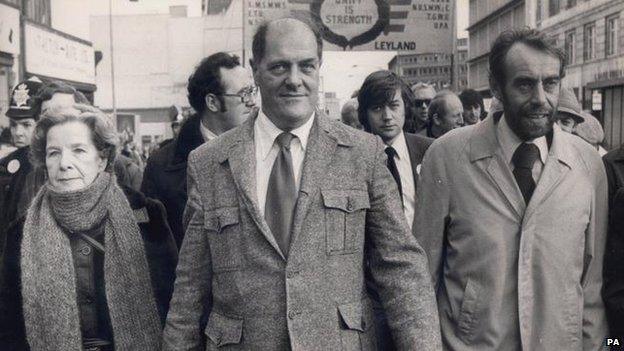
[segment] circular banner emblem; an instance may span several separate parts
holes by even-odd
[[[324,40],[343,48],[343,50],[368,43],[376,39],[386,28],[389,24],[390,5],[388,4],[388,0],[318,0],[310,5],[310,11],[313,19],[319,27]]]

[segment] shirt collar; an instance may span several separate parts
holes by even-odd
[[[266,159],[273,145],[275,140],[283,131],[276,126],[264,113],[261,109],[255,122],[257,127],[259,140],[260,141],[259,146],[260,152],[262,159]],[[303,151],[305,152],[310,132],[315,117],[314,112],[303,125],[290,131],[290,132],[296,136],[299,141]]]
[[[393,147],[395,149],[397,156],[399,160],[408,159],[409,159],[409,154],[404,134],[401,132],[389,146]]]
[[[523,143],[523,142],[511,129],[506,121],[504,114],[502,114],[499,120],[497,128],[497,139],[502,149],[505,160],[509,165],[512,161],[513,155],[519,145]],[[545,164],[548,153],[548,145],[545,135],[525,142],[535,144],[538,148],[542,164]]]
[[[205,142],[215,139],[219,135],[217,135],[205,126],[201,120],[200,121],[200,131]]]

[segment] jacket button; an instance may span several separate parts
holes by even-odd
[[[349,197],[347,205],[347,209],[348,211],[352,211],[353,209],[353,205],[351,201],[351,197],[350,199]]]
[[[299,273],[298,271],[289,271],[287,274],[287,278],[292,278],[296,277]]]
[[[85,246],[81,248],[80,251],[83,255],[88,256],[91,252],[91,247],[89,246]]]
[[[288,315],[289,319],[291,319],[291,320],[295,318],[299,313],[300,315],[300,312],[298,311],[292,310],[294,311],[290,311]]]

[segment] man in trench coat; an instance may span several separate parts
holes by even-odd
[[[505,32],[493,43],[490,59],[490,85],[497,98],[503,102],[504,110],[475,125],[454,130],[433,143],[424,159],[420,176],[416,221],[416,236],[428,255],[437,295],[443,345],[445,350],[598,350],[604,346],[607,330],[604,307],[600,294],[607,219],[607,189],[606,176],[598,153],[582,140],[561,130],[554,122],[563,70],[563,59],[558,50],[550,46],[539,31],[524,29]]]
[[[395,344],[399,350],[440,350],[439,325],[426,255],[410,231],[402,211],[397,187],[385,164],[384,145],[378,138],[331,120],[314,108],[317,102],[322,43],[320,34],[298,20],[280,19],[259,27],[253,42],[253,60],[254,78],[261,91],[262,109],[243,124],[193,151],[189,156],[188,179],[189,194],[184,220],[186,231],[181,249],[174,294],[164,333],[163,349],[168,350],[193,350],[201,348],[201,335],[206,335],[206,351],[227,345],[230,350],[375,350],[375,333],[371,303],[365,291],[364,256],[370,261],[371,276],[377,285]],[[202,310],[207,310],[208,320],[205,329],[201,326]],[[275,193],[283,194],[273,202]],[[291,217],[290,222],[278,222]]]

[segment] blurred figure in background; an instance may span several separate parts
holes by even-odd
[[[580,105],[573,91],[569,88],[562,88],[560,93],[559,104],[557,111],[557,123],[563,131],[574,134],[578,124],[583,123],[584,119]]]
[[[187,161],[189,153],[205,142],[215,139],[219,135],[237,126],[247,119],[255,105],[256,91],[250,72],[242,67],[238,57],[224,52],[220,52],[203,59],[188,80],[188,101],[197,113],[191,116],[182,124],[178,137],[172,142],[153,152],[147,161],[141,188],[146,195],[159,200],[164,204],[167,211],[167,219],[179,248],[184,234],[182,224],[182,216],[187,200]]]
[[[0,256],[3,250],[7,226],[21,215],[25,213],[30,201],[43,181],[43,173],[36,176],[32,174],[34,168],[29,159],[30,145],[32,134],[39,116],[35,102],[35,97],[38,93],[42,85],[41,80],[32,78],[18,83],[12,91],[10,105],[5,115],[9,118],[11,135],[14,145],[17,149],[0,160],[0,178],[3,185],[0,189],[0,244]]]
[[[433,86],[426,83],[419,82],[412,86],[411,89],[414,95],[414,112],[413,114],[414,118],[406,120],[406,124],[404,127],[404,131],[417,134],[425,135],[427,128],[429,119],[428,110],[430,104],[436,94],[435,88]]]
[[[11,136],[11,133],[9,128],[3,128],[1,132],[0,133],[0,159],[4,158],[6,156],[12,152],[16,150],[16,148],[13,144]]]
[[[464,112],[463,113],[463,118],[465,125],[470,125],[475,124],[482,120],[487,116],[487,112],[484,107],[483,99],[480,93],[473,89],[465,89],[458,95],[462,103]]]
[[[429,124],[427,130],[427,137],[436,139],[453,129],[461,127],[464,125],[463,116],[463,109],[462,102],[456,94],[450,91],[442,91],[436,95],[429,106],[428,112],[429,118]]]
[[[131,190],[119,188],[112,173],[119,140],[109,117],[87,106],[83,109],[47,110],[36,126],[31,151],[33,162],[46,169],[47,180],[34,199],[25,218],[10,226],[0,272],[0,349],[5,350],[159,350],[160,336],[172,292],[177,249],[166,221],[164,209],[161,204]]]
[[[575,134],[580,137],[591,145],[597,150],[601,157],[608,153],[603,146],[604,136],[604,131],[602,126],[600,122],[594,116],[587,112],[582,111],[582,115],[584,122],[576,126],[574,135]]]
[[[341,110],[341,119],[343,123],[352,127],[356,129],[363,129],[358,118],[358,102],[357,98],[352,98],[346,102],[343,106]]]

